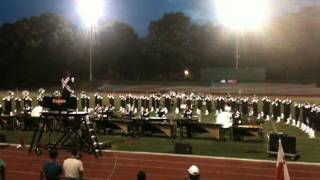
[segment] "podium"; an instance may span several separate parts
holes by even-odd
[[[71,149],[75,148],[81,151],[92,153],[97,157],[102,155],[101,150],[101,143],[99,143],[95,130],[87,112],[70,111],[65,109],[77,106],[68,106],[62,102],[68,102],[68,100],[64,100],[60,98],[56,99],[51,97],[52,98],[45,98],[44,108],[49,108],[49,110],[42,112],[36,123],[36,127],[33,134],[32,139],[30,145],[29,152],[30,154],[33,148],[37,151],[41,149],[47,149],[51,148],[62,149]],[[57,137],[53,143],[52,136]],[[53,104],[56,102],[60,104]],[[50,107],[55,107],[51,109]]]

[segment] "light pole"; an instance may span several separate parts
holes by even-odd
[[[239,69],[239,61],[240,57],[239,52],[239,36],[240,35],[236,34],[236,44],[235,53],[235,57],[236,61],[235,66],[236,69]]]
[[[92,82],[93,80],[93,61],[92,63],[93,59],[93,27],[90,27],[89,33],[90,39],[90,43],[89,58],[89,81]]]
[[[94,45],[95,37],[94,35],[95,31],[94,31],[98,23],[99,18],[102,16],[104,8],[104,3],[103,5],[102,0],[77,0],[78,11],[81,17],[83,22],[87,29],[89,36],[89,81],[92,82],[93,80],[93,63]]]

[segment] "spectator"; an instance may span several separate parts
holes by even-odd
[[[0,180],[5,180],[5,165],[4,161],[0,159]]]
[[[41,180],[45,179],[48,180],[60,180],[60,175],[62,175],[62,169],[61,165],[59,165],[56,161],[58,154],[57,150],[53,149],[49,151],[50,160],[49,161],[45,161],[40,175],[41,175]]]
[[[63,168],[65,176],[65,180],[82,180],[83,178],[83,172],[84,170],[82,161],[80,159],[79,161],[80,157],[78,150],[74,149],[71,152],[71,157],[64,160],[63,164]]]
[[[146,175],[144,171],[139,171],[137,175],[137,180],[146,180]]]
[[[200,178],[199,168],[197,166],[193,165],[188,169],[188,172],[185,178],[185,180],[199,180]]]

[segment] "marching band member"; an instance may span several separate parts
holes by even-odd
[[[82,110],[87,111],[89,107],[89,102],[90,98],[85,91],[82,91],[80,95],[81,103]]]
[[[139,97],[135,96],[133,97],[134,99],[134,113],[137,113],[139,106],[138,108],[139,104]]]
[[[316,115],[317,111],[316,106],[317,105],[313,104],[310,110],[310,123],[309,128],[307,132],[307,133],[309,136],[309,138],[315,138],[315,128],[317,113]]]
[[[206,106],[206,110],[205,115],[209,115],[211,112],[212,105],[211,100],[212,102],[212,97],[207,95],[205,98]]]
[[[262,115],[266,121],[267,119],[267,121],[270,120],[270,102],[271,102],[269,98],[266,96],[262,98],[263,105],[263,109],[261,117]]]
[[[301,109],[301,104],[296,102],[294,104],[294,114],[295,114],[292,125],[297,127],[300,128],[300,117],[301,111],[300,107]]]
[[[126,108],[126,100],[124,96],[122,95],[119,96],[120,100],[120,110],[119,111],[123,113],[125,112]]]
[[[156,98],[154,94],[152,94],[151,97],[151,108],[150,112],[151,112],[155,111],[156,107],[156,102],[155,98]]]
[[[241,103],[242,101],[241,106],[241,111],[242,115],[246,116],[247,114],[248,116],[248,99],[249,98],[245,97],[241,99]]]
[[[95,106],[98,106],[96,105],[102,106],[103,104],[102,100],[103,102],[103,98],[99,93],[95,93],[94,95],[95,99]]]
[[[140,96],[141,105],[140,109],[141,113],[144,109],[145,105],[145,100],[144,96]]]
[[[43,104],[43,99],[45,91],[43,88],[41,88],[38,90],[37,101],[39,106],[42,106]]]
[[[14,99],[15,103],[15,108],[14,112],[16,113],[20,113],[22,111],[21,104],[21,98],[19,97],[17,97]]]
[[[186,102],[187,108],[190,107],[188,108],[192,108],[192,99],[191,95],[190,95],[186,97]]]
[[[3,98],[2,101],[4,101],[4,109],[3,113],[6,115],[13,115],[12,108],[12,101],[14,98],[14,92],[10,91],[8,91],[8,95]]]
[[[156,111],[159,111],[160,107],[160,99],[161,99],[159,95],[157,95],[156,100]]]
[[[182,96],[180,94],[180,93],[176,95],[176,108],[175,113],[178,114],[179,114],[179,113],[181,109],[182,100]]]
[[[145,97],[146,98],[145,102],[146,100],[145,105],[145,109],[148,109],[149,112],[150,102],[150,98],[146,96]]]
[[[26,113],[31,113],[32,109],[32,97],[31,99],[29,91],[24,91],[22,92],[23,98],[23,111]]]
[[[108,97],[110,106],[114,107],[115,105],[115,97],[114,96],[109,94]]]
[[[129,105],[131,108],[130,103],[130,94],[127,94],[125,98],[126,107],[127,106]]]
[[[171,108],[171,98],[169,94],[166,94],[165,96],[165,100],[164,104],[166,109],[167,109],[168,112],[170,112]]]
[[[302,110],[302,120],[301,129],[302,131],[306,131],[307,130],[308,120],[309,122],[308,117],[308,110],[310,105],[308,104],[310,103],[305,103],[304,105],[303,103]]]
[[[272,118],[278,122],[280,122],[281,110],[281,101],[277,98],[271,103],[272,105],[272,111],[273,115],[272,113]]]
[[[254,96],[252,99],[253,111],[253,116],[256,117],[258,116],[258,105],[259,99],[258,98]],[[259,117],[258,119],[260,119]]]
[[[283,101],[283,109],[284,119],[286,122],[286,124],[289,124],[291,119],[291,101],[288,97],[287,99]]]
[[[234,112],[236,112],[238,110],[237,107],[237,99],[232,97],[230,97],[229,100],[229,106],[231,106],[231,110]]]
[[[202,106],[203,102],[203,98],[200,96],[199,96],[196,98],[197,102],[197,114],[200,115],[201,113]]]
[[[132,94],[129,94],[129,101],[130,107],[133,107],[134,99]]]

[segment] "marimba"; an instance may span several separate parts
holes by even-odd
[[[194,133],[205,133],[203,132],[209,133],[209,137],[215,139],[215,140],[219,140],[221,139],[221,135],[220,133],[221,129],[221,125],[220,124],[208,123],[202,123],[194,120],[186,119],[180,119],[178,120],[177,121],[177,125],[180,129],[180,136],[184,137],[183,136],[182,128],[185,127],[187,132],[187,136],[190,137],[192,137]]]
[[[252,140],[262,141],[264,140],[263,133],[263,128],[259,125],[239,125],[237,126],[233,126],[232,129],[233,136],[233,140],[245,140],[243,141]]]

